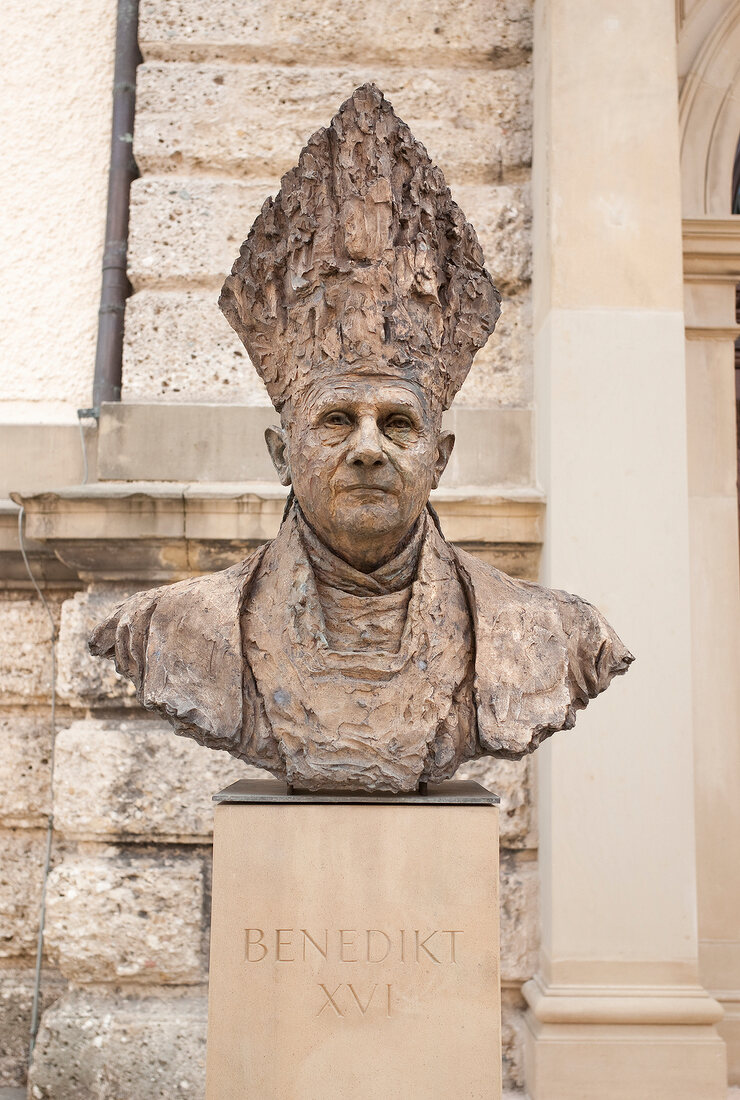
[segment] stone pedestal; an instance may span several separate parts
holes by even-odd
[[[277,1096],[308,1100],[393,1096],[497,1098],[501,1097],[498,904],[498,814],[495,797],[475,783],[451,781],[412,796],[287,794],[283,783],[241,780],[216,796],[207,1068],[207,1100],[239,1100]]]

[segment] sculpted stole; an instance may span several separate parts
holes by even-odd
[[[282,484],[292,487],[278,536],[232,569],[133,595],[96,629],[89,644],[93,654],[114,659],[119,673],[134,681],[141,704],[164,715],[179,733],[261,767],[299,787],[407,791],[452,776],[462,762],[485,754],[514,759],[533,751],[550,734],[573,726],[576,712],[628,667],[633,658],[597,610],[578,597],[509,577],[446,542],[428,499],[451,455],[455,437],[441,429],[441,419],[499,318],[500,298],[485,267],[475,232],[451,197],[442,174],[375,86],[366,84],[342,106],[330,126],[312,136],[275,200],[267,199],[222,290],[220,306],[244,344],[282,420],[265,437]]]

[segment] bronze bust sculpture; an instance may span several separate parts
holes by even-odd
[[[463,761],[486,754],[515,758],[530,752],[555,731],[573,726],[576,712],[628,667],[633,658],[597,610],[577,597],[511,578],[446,542],[428,502],[453,449],[454,437],[441,429],[441,419],[499,318],[501,300],[486,270],[474,230],[452,200],[442,174],[374,85],[364,85],[343,105],[329,127],[313,135],[275,200],[267,199],[223,288],[219,305],[245,345],[281,417],[281,427],[268,428],[267,443],[281,481],[292,488],[279,534],[243,562],[224,571],[136,594],[94,631],[91,652],[114,659],[119,672],[133,681],[142,704],[168,717],[176,730],[305,787],[410,791],[424,781],[449,778]]]

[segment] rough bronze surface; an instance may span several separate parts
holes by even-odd
[[[132,596],[95,630],[89,646],[94,654],[114,659],[119,672],[131,680],[143,705],[168,717],[177,732],[257,765],[306,789],[414,790],[420,782],[448,779],[463,761],[486,754],[514,759],[533,751],[549,734],[573,726],[576,713],[630,665],[632,657],[597,610],[575,596],[508,577],[446,542],[427,503],[452,451],[454,436],[441,430],[441,417],[470,368],[474,354],[494,329],[500,306],[473,229],[452,200],[441,173],[374,86],[366,84],[344,104],[328,129],[314,134],[275,200],[267,200],[224,286],[220,304],[250,353],[281,416],[281,426],[267,429],[266,441],[282,483],[293,488],[278,537],[231,569]]]
[[[473,355],[486,342],[500,314],[500,297],[483,265],[483,255],[474,230],[451,197],[443,175],[376,87],[366,84],[342,106],[329,127],[311,136],[296,167],[283,177],[277,199],[267,199],[222,290],[220,306],[244,344],[277,409],[319,375],[335,381],[339,373],[416,379],[429,398],[448,407],[469,371]]]

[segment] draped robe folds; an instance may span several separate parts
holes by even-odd
[[[422,781],[448,779],[464,760],[486,754],[516,759],[534,750],[550,733],[573,726],[576,712],[628,667],[632,657],[598,611],[577,597],[509,577],[446,542],[426,512],[400,553],[373,574],[359,573],[320,543],[294,504],[276,539],[231,569],[132,596],[95,630],[89,646],[94,654],[114,658],[118,672],[134,681],[140,702],[169,719],[177,731],[309,789],[354,788],[408,792]]]

